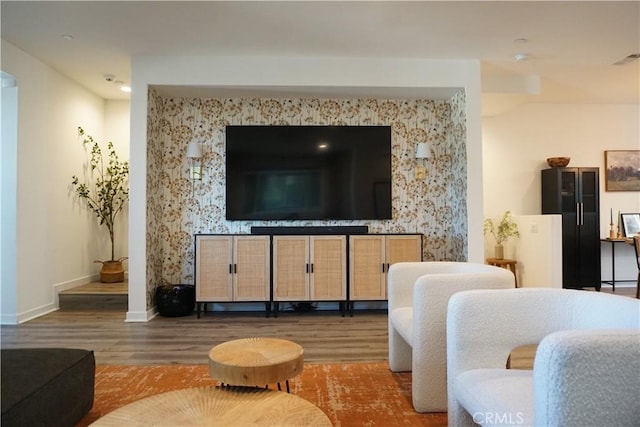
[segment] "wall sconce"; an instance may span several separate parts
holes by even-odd
[[[202,148],[200,144],[195,141],[190,141],[187,147],[187,152],[186,157],[189,159],[190,165],[189,164],[190,178],[192,180],[202,180],[202,167],[201,160],[203,156],[202,153]]]
[[[426,161],[430,156],[430,151],[429,147],[427,143],[418,143],[415,156],[417,160],[418,165],[416,167],[415,174],[417,179],[421,180],[426,178]]]

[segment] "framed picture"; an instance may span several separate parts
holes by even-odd
[[[610,150],[605,152],[605,191],[640,191],[640,150]]]
[[[631,238],[635,235],[640,233],[640,213],[621,213],[620,215],[621,219],[623,234],[625,238]]]

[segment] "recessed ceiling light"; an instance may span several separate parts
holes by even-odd
[[[69,34],[62,34],[61,37],[62,39],[67,40],[72,40],[74,38],[73,35]]]
[[[523,62],[528,60],[529,59],[529,55],[526,53],[517,53],[514,55],[514,59],[518,62]]]
[[[516,38],[515,40],[514,38],[514,43],[519,44],[523,44],[528,43],[529,40],[526,38]]]
[[[129,93],[131,90],[130,86],[125,85],[123,81],[119,80],[112,82],[119,87],[121,91]]]

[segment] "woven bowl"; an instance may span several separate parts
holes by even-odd
[[[546,159],[549,166],[552,167],[565,167],[569,164],[570,160],[570,157],[552,157]]]

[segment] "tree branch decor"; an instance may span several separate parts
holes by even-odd
[[[129,162],[120,160],[111,141],[107,143],[108,156],[104,156],[99,145],[91,135],[86,134],[82,127],[78,127],[78,134],[83,140],[83,146],[91,148],[89,164],[91,173],[91,181],[82,184],[76,175],[72,176],[72,184],[77,195],[86,202],[89,209],[95,213],[100,225],[104,225],[108,229],[111,243],[111,261],[115,261],[114,242],[114,225],[116,217],[123,209],[128,200],[129,191],[128,186]]]
[[[494,237],[497,245],[501,245],[510,237],[520,237],[517,225],[511,216],[511,211],[506,211],[503,215],[496,228],[492,219],[489,218],[484,220],[483,230],[485,235],[490,234]]]

